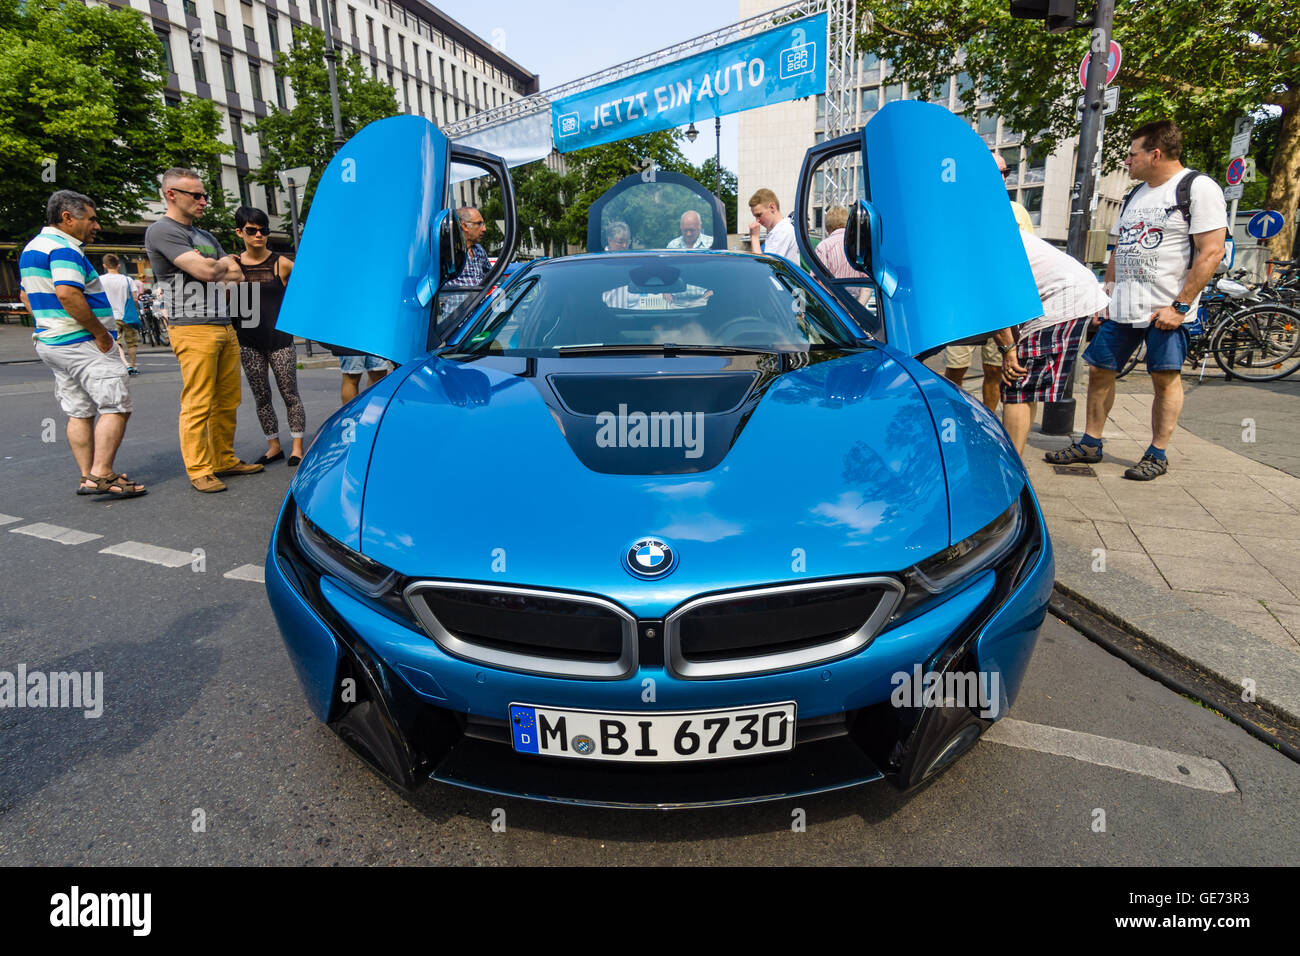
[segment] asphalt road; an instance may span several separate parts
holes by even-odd
[[[1049,619],[1009,719],[935,783],[908,797],[883,784],[793,801],[713,811],[621,812],[537,804],[432,785],[410,798],[391,790],[308,712],[259,583],[224,575],[247,565],[260,566],[271,521],[290,479],[287,467],[231,481],[228,493],[204,496],[190,490],[177,451],[174,416],[179,385],[174,360],[164,352],[143,358],[145,374],[131,383],[137,406],[118,465],[152,487],[146,498],[116,502],[74,496],[76,471],[65,444],[41,442],[42,420],[60,418],[42,365],[0,366],[0,513],[18,519],[0,525],[0,669],[103,671],[103,714],[95,719],[73,710],[0,709],[0,864],[805,864],[1283,864],[1300,858],[1300,767],[1211,712],[1146,679],[1059,622]],[[337,404],[337,371],[300,372],[311,432]],[[131,541],[204,557],[203,569],[168,567],[101,551]],[[246,391],[236,451],[252,460],[263,446]],[[12,531],[41,522],[102,537],[74,544]],[[1197,789],[1205,779],[1227,781],[1222,789]]]

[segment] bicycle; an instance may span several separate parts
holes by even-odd
[[[1292,374],[1300,365],[1300,311],[1280,301],[1269,300],[1234,279],[1222,278],[1203,294],[1196,320],[1186,326],[1190,337],[1186,361],[1199,368],[1202,378],[1210,355],[1229,381],[1235,378],[1256,382],[1275,381]],[[1146,356],[1144,343],[1136,349],[1117,377],[1125,376]]]
[[[140,296],[141,328],[142,337],[147,345],[156,346],[166,346],[170,345],[166,322],[160,314],[160,310],[155,307],[156,303],[153,294],[149,292],[145,292]]]

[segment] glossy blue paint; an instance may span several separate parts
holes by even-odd
[[[264,565],[264,576],[268,599],[308,705],[318,720],[327,721],[330,717],[333,690],[341,657],[341,650],[332,632],[287,579],[276,558],[274,544],[280,523],[284,520],[286,507],[282,505]]]
[[[949,544],[943,462],[929,409],[910,375],[883,351],[871,349],[785,373],[771,386],[718,466],[694,474],[602,474],[585,467],[575,455],[537,387],[517,374],[435,358],[416,369],[391,401],[371,461],[360,550],[370,558],[410,575],[494,581],[590,591],[618,601],[642,616],[654,617],[699,592],[756,584],[878,571],[900,571]],[[630,540],[656,536],[673,545],[681,564],[662,581],[635,580],[622,566],[621,557]],[[442,475],[463,490],[454,507],[411,474]],[[582,370],[631,371],[662,359],[585,359]],[[718,371],[728,360],[715,357],[672,358],[674,371]]]
[[[938,433],[947,481],[951,544],[962,540],[985,526],[1006,509],[1028,481],[1027,473],[1002,424],[982,403],[918,361],[906,358],[886,347],[909,372],[923,394]]]
[[[340,409],[322,425],[296,472],[290,486],[290,492],[313,522],[332,537],[356,551],[361,547],[362,509],[371,454],[387,404],[415,366],[402,366],[383,378]]]
[[[331,160],[319,183],[277,325],[285,331],[405,363],[426,353],[431,307],[420,302],[420,286],[440,286],[437,217],[445,206],[448,142],[435,125],[423,117],[403,115],[372,122],[349,140]]]
[[[988,147],[965,120],[937,105],[910,100],[889,103],[868,122],[863,131],[863,153],[868,181],[868,196],[878,217],[882,263],[875,264],[879,274],[889,273],[897,280],[896,288],[880,297],[888,341],[908,355],[922,354],[953,341],[1020,323],[1042,314],[1042,308],[1002,180]]]

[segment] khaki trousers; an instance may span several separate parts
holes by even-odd
[[[239,462],[233,451],[237,409],[241,400],[240,353],[235,332],[230,325],[172,325],[168,328],[171,346],[179,361],[182,377],[179,420],[180,447],[188,476],[192,480],[233,466]]]

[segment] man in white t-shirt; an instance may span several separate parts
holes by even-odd
[[[778,199],[772,190],[762,187],[750,198],[749,207],[756,220],[749,227],[751,251],[756,254],[780,255],[798,266],[800,260],[792,222],[780,212]],[[766,242],[760,246],[759,235],[760,229],[767,229]]]
[[[1199,175],[1191,182],[1189,216],[1178,208],[1177,187],[1182,178],[1192,175],[1180,162],[1182,134],[1174,122],[1162,119],[1136,128],[1126,162],[1132,177],[1143,182],[1129,197],[1111,232],[1116,241],[1106,271],[1107,290],[1112,290],[1108,321],[1103,323],[1083,356],[1090,368],[1085,432],[1078,442],[1045,457],[1054,464],[1096,462],[1102,459],[1101,435],[1114,400],[1116,376],[1138,345],[1145,341],[1147,368],[1153,382],[1152,441],[1140,462],[1125,471],[1124,478],[1149,481],[1168,472],[1166,449],[1178,421],[1183,401],[1181,371],[1190,339],[1185,325],[1196,320],[1201,290],[1207,285],[1224,253],[1227,219],[1223,190],[1209,176]]]
[[[102,260],[106,271],[99,277],[112,309],[114,322],[118,327],[118,350],[131,376],[139,372],[134,365],[136,353],[140,342],[138,311],[138,289],[135,280],[121,273],[119,257],[110,253],[104,255]]]

